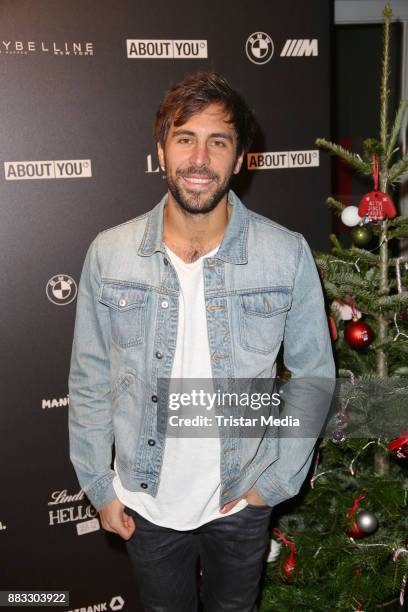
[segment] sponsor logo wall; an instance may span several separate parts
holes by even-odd
[[[69,610],[118,610],[142,612],[123,542],[102,530],[97,514],[79,485],[70,463],[67,424],[69,401],[67,382],[78,286],[86,251],[97,233],[152,209],[165,191],[164,174],[158,162],[152,128],[154,115],[165,89],[188,74],[201,69],[217,69],[244,95],[253,109],[261,129],[233,186],[247,206],[306,236],[313,248],[325,248],[330,223],[322,204],[330,188],[328,160],[315,149],[314,138],[329,135],[329,3],[310,0],[307,11],[298,12],[298,2],[253,4],[249,15],[246,3],[208,1],[202,4],[157,0],[148,12],[140,0],[77,2],[42,0],[36,7],[36,21],[27,18],[26,2],[9,3],[2,15],[2,39],[0,43],[0,68],[4,76],[0,106],[2,133],[0,232],[4,286],[2,306],[2,371],[5,384],[1,422],[3,459],[0,470],[4,493],[0,506],[1,589],[70,590]]]

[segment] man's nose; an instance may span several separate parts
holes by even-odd
[[[191,152],[191,156],[190,160],[192,164],[199,167],[203,166],[208,165],[210,161],[208,149],[207,144],[205,143],[196,142]]]

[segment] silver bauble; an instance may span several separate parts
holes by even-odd
[[[356,516],[355,521],[360,531],[365,534],[371,534],[377,529],[378,525],[378,521],[375,515],[371,512],[367,510],[361,510]]]

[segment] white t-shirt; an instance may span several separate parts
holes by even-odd
[[[187,438],[185,428],[180,437],[167,436],[158,491],[155,498],[144,492],[131,492],[123,488],[117,475],[112,483],[120,501],[140,514],[148,520],[156,524],[178,530],[193,529],[207,522],[239,511],[247,505],[246,500],[240,500],[226,515],[219,512],[220,486],[220,442],[218,437]],[[180,285],[179,310],[177,341],[171,377],[175,379],[211,379],[212,375],[209,348],[204,294],[203,259],[217,253],[218,247],[192,263],[186,263],[166,246],[170,259],[177,273]]]

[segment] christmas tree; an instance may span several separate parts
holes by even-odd
[[[408,101],[401,101],[391,127],[388,119],[391,6],[387,4],[384,9],[382,73],[380,91],[380,137],[365,140],[362,154],[353,153],[325,139],[317,139],[316,144],[343,160],[355,171],[367,178],[369,191],[357,206],[348,206],[333,198],[327,198],[327,204],[351,229],[352,245],[346,248],[335,234],[331,236],[332,249],[330,254],[316,253],[315,257],[323,282],[329,310],[329,321],[338,373],[335,396],[336,406],[331,434],[322,436],[310,473],[296,500],[283,504],[275,513],[272,546],[264,583],[260,612],[298,610],[314,612],[334,610],[367,611],[408,609],[408,296],[408,258],[400,255],[401,239],[408,237],[408,216],[398,216],[392,199],[408,170],[408,155],[401,156],[397,142]]]

